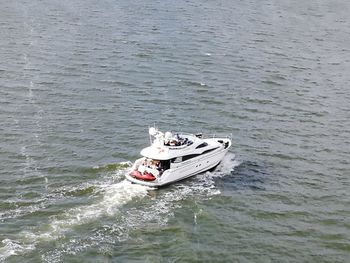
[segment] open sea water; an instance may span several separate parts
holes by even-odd
[[[0,261],[7,262],[318,262],[350,262],[350,2],[343,0],[286,1],[270,0],[132,0],[49,0],[1,0],[0,5]],[[148,145],[148,127],[155,123],[160,129],[233,135],[233,146],[219,167],[215,170],[158,190],[132,184],[124,180],[124,175],[143,147]]]

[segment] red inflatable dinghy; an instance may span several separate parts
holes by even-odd
[[[135,170],[131,172],[130,175],[131,176],[137,179],[147,181],[153,181],[157,178],[152,174],[147,172],[142,173],[136,170]]]

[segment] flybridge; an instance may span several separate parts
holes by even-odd
[[[175,147],[183,146],[187,146],[192,144],[193,142],[187,137],[182,136],[177,133],[175,134],[171,134],[173,133],[168,131],[164,133],[162,132],[153,127],[151,127],[150,129],[149,127],[149,132],[151,144],[153,144],[157,146],[177,146]],[[155,138],[152,142],[152,135]],[[175,148],[173,149],[177,149],[179,148]],[[171,149],[171,147],[168,148]]]

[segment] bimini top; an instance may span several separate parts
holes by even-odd
[[[152,127],[148,130],[151,137],[151,145],[145,148],[140,152],[142,156],[152,159],[163,160],[167,160],[175,158],[192,154],[200,154],[207,150],[213,149],[218,147],[221,145],[216,141],[206,139],[202,139],[195,135],[189,134],[174,134],[170,132],[163,133]],[[155,139],[152,142],[152,137]]]

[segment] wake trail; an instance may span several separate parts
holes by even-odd
[[[33,230],[20,232],[17,240],[6,238],[1,241],[0,246],[0,262],[13,255],[19,255],[34,250],[38,243],[45,242],[54,241],[64,237],[76,227],[90,222],[104,216],[111,216],[116,215],[121,207],[135,198],[140,198],[148,194],[149,187],[133,184],[125,179],[116,183],[110,183],[110,181],[100,184],[95,185],[96,191],[100,194],[100,198],[91,205],[82,206],[69,209],[62,214],[52,216],[52,220],[47,223],[41,224]],[[122,169],[116,172],[116,176],[120,177],[127,169]]]
[[[62,215],[58,216],[48,224],[49,230],[37,233],[25,233],[28,239],[33,241],[44,240],[49,241],[58,239],[64,236],[66,232],[71,231],[74,227],[85,224],[104,216],[113,216],[118,212],[120,207],[137,197],[140,198],[148,194],[148,188],[144,186],[132,184],[124,179],[123,181],[107,186],[99,186],[102,188],[99,190],[104,192],[102,200],[96,203],[89,205],[80,207],[72,208],[67,211]]]
[[[104,182],[96,182],[94,192],[98,194],[96,199],[92,204],[88,205],[71,208],[60,214],[52,216],[51,221],[36,227],[36,229],[19,233],[18,240],[6,239],[2,240],[3,247],[0,247],[0,261],[5,259],[13,255],[19,255],[36,249],[39,244],[62,239],[70,235],[77,227],[97,220],[104,217],[115,217],[115,220],[105,225],[100,229],[91,230],[88,237],[78,237],[64,243],[61,247],[45,252],[43,256],[44,261],[52,262],[56,261],[59,262],[63,255],[80,251],[93,246],[98,246],[103,242],[113,244],[116,242],[122,242],[129,238],[129,233],[131,229],[143,228],[149,224],[154,225],[163,226],[168,224],[168,220],[173,217],[175,209],[182,207],[182,201],[191,196],[198,198],[204,198],[220,194],[220,190],[215,185],[215,178],[222,177],[230,174],[241,163],[235,159],[235,154],[228,153],[216,169],[212,172],[200,174],[191,179],[176,183],[172,186],[163,190],[158,190],[152,194],[152,188],[132,183],[124,179],[116,183],[128,170],[131,163],[123,163],[124,167],[118,170]],[[122,209],[125,205],[136,199],[140,199],[149,196],[141,208],[131,207],[127,209]]]

